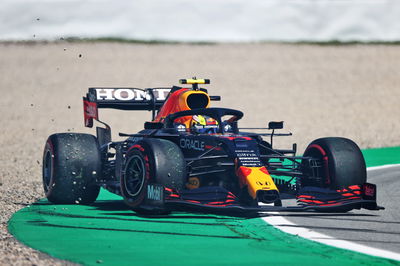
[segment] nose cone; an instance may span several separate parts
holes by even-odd
[[[273,203],[280,198],[277,190],[258,190],[256,194],[257,194],[257,201],[265,203]]]
[[[272,179],[267,170],[264,166],[262,167],[249,167],[241,166],[237,169],[236,173],[239,179],[240,186],[243,187],[247,186],[249,195],[254,199],[257,199],[262,202],[269,203],[273,202],[279,198],[279,192],[275,184]]]

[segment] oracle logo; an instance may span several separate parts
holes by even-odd
[[[204,151],[205,143],[204,141],[195,140],[191,139],[183,138],[180,141],[180,147],[184,149],[191,149],[200,151]]]

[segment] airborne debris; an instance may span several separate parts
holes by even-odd
[[[80,55],[77,57],[81,58],[82,56],[82,54],[78,54]]]
[[[71,109],[71,106],[69,104],[67,108],[70,109]]]

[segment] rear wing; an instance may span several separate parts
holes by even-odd
[[[154,118],[155,111],[160,109],[160,108],[164,103],[168,95],[172,88],[151,88],[147,89],[129,88],[106,88],[99,87],[95,88],[89,88],[87,95],[83,97],[84,111],[84,121],[86,127],[93,127],[93,119],[99,120],[98,111],[99,108],[109,108],[123,110],[144,110],[153,111],[153,116]]]

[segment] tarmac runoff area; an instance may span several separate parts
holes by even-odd
[[[376,167],[368,169],[368,181],[377,184],[379,196],[378,201],[380,205],[385,207],[385,211],[373,212],[366,210],[355,211],[345,214],[330,214],[318,213],[298,214],[274,213],[269,216],[263,218],[264,221],[287,233],[332,246],[376,256],[393,259],[400,262],[400,220],[399,215],[400,211],[398,205],[399,196],[396,192],[400,187],[400,165],[392,165],[388,166]]]
[[[13,212],[43,197],[41,182],[41,160],[44,143],[48,135],[57,132],[93,132],[83,128],[82,105],[81,98],[90,86],[111,86],[156,87],[177,84],[177,79],[195,76],[211,79],[212,84],[207,87],[212,95],[222,95],[222,101],[216,105],[244,110],[243,127],[261,127],[271,120],[279,121],[285,120],[285,129],[294,133],[293,137],[275,140],[277,147],[289,148],[293,142],[299,143],[299,154],[312,139],[327,136],[344,136],[354,140],[363,148],[386,146],[399,146],[400,132],[400,106],[397,101],[400,97],[400,76],[397,71],[400,67],[400,46],[382,45],[317,46],[313,45],[247,44],[195,45],[149,45],[106,43],[73,43],[63,42],[43,44],[0,44],[1,72],[0,87],[0,108],[2,125],[0,139],[2,150],[0,157],[0,199],[2,203],[0,207],[0,264],[39,265],[60,265],[69,263],[54,259],[19,244],[7,231],[7,222]],[[103,111],[99,116],[112,125],[114,137],[119,132],[131,133],[139,130],[150,113],[142,112]]]
[[[379,205],[385,207],[385,210],[376,212],[365,210],[356,211],[346,214],[335,214],[313,213],[304,214],[282,213],[274,213],[263,218],[266,222],[287,233],[300,236],[317,242],[362,253],[394,259],[400,261],[400,213],[398,204],[399,200],[399,195],[397,191],[400,189],[400,147],[392,147],[394,148],[364,150],[363,152],[368,168],[367,174],[368,182],[376,184],[378,189],[377,200]],[[285,202],[288,204],[294,202]]]

